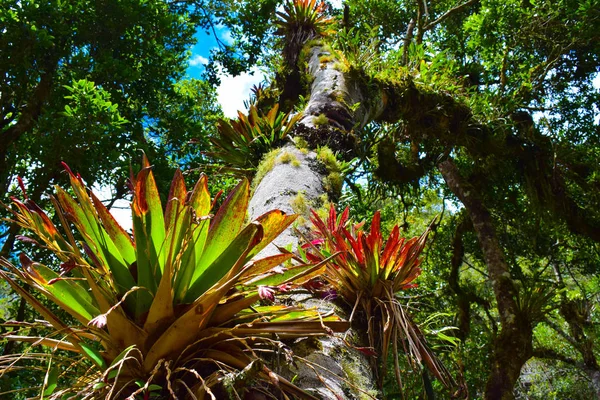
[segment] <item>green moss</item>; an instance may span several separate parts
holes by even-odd
[[[294,228],[299,228],[307,224],[308,220],[302,215],[299,215],[294,222],[293,225]]]
[[[313,122],[317,127],[320,126],[329,124],[329,119],[324,114],[320,114],[319,116],[313,118]]]
[[[328,172],[341,172],[341,168],[333,151],[327,146],[323,146],[318,148],[316,152],[317,160],[324,165]]]
[[[343,186],[343,181],[342,166],[331,149],[325,146],[324,146],[317,149],[317,159],[325,168],[327,172],[327,176],[323,179],[323,184],[327,192],[334,195],[334,197],[340,194]]]
[[[286,164],[291,162],[293,158],[293,155],[290,153],[286,151],[285,151],[277,158],[277,162],[283,163]]]
[[[278,163],[282,163],[287,164],[291,163],[293,167],[299,167],[300,163],[295,154],[292,153],[287,151],[284,151],[279,157],[277,160]]]
[[[293,140],[297,148],[302,151],[303,150],[307,150],[308,148],[308,143],[304,138],[297,136],[299,137],[294,137]]]
[[[341,360],[340,364],[349,381],[353,384],[353,387],[348,387],[353,394],[358,395],[358,399],[363,400],[375,398],[379,398],[379,393],[375,389],[371,387],[369,377],[362,373],[359,363],[356,358],[356,356],[346,350],[342,352],[340,359]],[[354,387],[362,389],[367,392],[357,391]]]
[[[277,159],[280,153],[281,153],[281,149],[274,149],[264,155],[263,159],[262,159],[257,168],[255,177],[252,183],[252,193],[259,184],[266,174],[271,171],[276,164],[277,163]]]
[[[298,214],[304,215],[308,214],[309,206],[308,201],[303,191],[301,191],[297,193],[295,197],[290,200],[290,207],[291,205],[293,211]]]
[[[335,59],[332,55],[328,54],[327,55],[323,54],[324,55],[319,56],[319,61],[322,65],[323,64],[333,61]]]
[[[319,217],[323,220],[326,220],[329,214],[329,211],[330,210],[323,207],[316,210],[315,211]]]
[[[342,188],[343,184],[343,178],[340,172],[333,171],[326,176],[323,181],[323,185],[328,192],[337,194],[341,193]]]
[[[320,208],[325,206],[329,207],[330,202],[329,199],[328,195],[325,193],[317,197],[313,202],[313,207],[316,208]]]
[[[329,93],[329,97],[333,100],[343,104],[346,104],[345,97],[343,92],[339,90],[334,90]]]
[[[322,203],[319,207],[313,207],[313,209],[321,218],[325,220],[328,217],[330,208],[332,203],[328,199]]]
[[[316,38],[317,39],[312,39],[308,41],[304,44],[304,49],[309,49],[316,46],[324,46],[324,43],[322,39]]]
[[[333,68],[334,69],[343,73],[346,73],[349,69],[348,65],[346,63],[337,61],[339,62],[334,63]]]

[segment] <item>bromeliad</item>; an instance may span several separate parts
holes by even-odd
[[[209,194],[206,175],[201,177],[191,192],[187,190],[182,173],[177,171],[172,182],[164,212],[149,162],[144,156],[143,169],[131,180],[133,192],[132,204],[133,236],[122,228],[99,199],[85,188],[82,178],[68,169],[74,198],[59,186],[51,199],[64,231],[64,235],[43,210],[25,196],[24,202],[13,198],[15,222],[36,236],[38,241],[60,261],[60,269],[39,264],[21,253],[21,269],[2,258],[0,275],[41,314],[50,333],[45,336],[10,336],[6,338],[73,352],[91,365],[91,369],[68,388],[55,387],[57,379],[67,380],[65,371],[49,366],[42,392],[48,398],[59,398],[68,393],[85,393],[85,398],[147,398],[151,395],[190,398],[218,397],[219,390],[245,391],[249,388],[223,384],[241,371],[253,371],[254,379],[301,398],[313,398],[272,371],[257,356],[257,350],[266,351],[280,338],[327,334],[333,331],[344,331],[348,325],[335,317],[319,315],[317,311],[281,306],[261,306],[258,287],[285,288],[296,282],[302,282],[322,270],[324,264],[288,266],[285,273],[273,273],[272,268],[291,260],[291,253],[260,259],[256,255],[295,220],[295,216],[273,210],[245,224],[250,185],[244,180],[232,191],[212,217],[210,213],[214,205]],[[68,323],[22,286],[18,281],[28,284],[71,316],[76,323]],[[2,357],[0,368],[9,373],[19,356]],[[51,359],[53,353],[40,353]]]
[[[279,104],[275,105],[265,116],[260,113],[255,105],[250,105],[247,115],[238,111],[238,120],[219,120],[218,125],[219,136],[210,139],[215,150],[206,154],[235,172],[251,175],[258,165],[264,154],[282,144],[296,123],[303,116],[299,113],[292,116],[279,111]]]
[[[424,363],[445,386],[453,386],[453,378],[427,346],[422,333],[413,321],[396,295],[400,291],[415,287],[415,279],[421,274],[419,256],[425,246],[429,228],[421,236],[407,240],[400,236],[399,226],[394,226],[385,243],[381,232],[379,211],[375,213],[369,231],[365,231],[362,224],[351,225],[348,207],[338,216],[332,205],[326,222],[313,210],[311,219],[314,229],[312,241],[303,246],[306,250],[305,257],[312,262],[319,262],[329,258],[323,278],[353,309],[351,321],[357,310],[363,314],[368,327],[369,349],[363,349],[366,354],[373,355],[378,354],[380,358],[379,367],[380,385],[385,375],[388,355],[393,348],[396,379],[401,388],[401,383],[398,356],[398,342],[402,343],[411,363],[418,366]]]

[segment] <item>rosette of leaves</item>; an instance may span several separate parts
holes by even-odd
[[[278,28],[275,33],[283,37],[284,41],[284,58],[289,66],[295,65],[303,45],[308,41],[315,38],[326,35],[333,21],[333,19],[324,15],[325,7],[325,3],[321,0],[318,4],[316,0],[293,0],[285,3],[283,12],[277,11],[277,19],[275,23]]]
[[[36,335],[6,335],[6,339],[47,346],[46,352],[28,352],[49,362],[41,393],[46,398],[62,398],[67,395],[88,399],[129,398],[222,398],[268,387],[270,393],[284,393],[301,398],[313,398],[270,369],[258,356],[280,345],[276,339],[320,335],[347,329],[347,324],[332,316],[320,316],[316,310],[255,304],[259,301],[259,285],[273,287],[299,282],[319,270],[321,265],[289,266],[284,273],[269,273],[271,269],[290,259],[292,255],[282,254],[260,259],[255,256],[294,220],[295,216],[274,209],[249,223],[245,222],[250,186],[245,179],[234,189],[213,216],[209,215],[214,203],[210,198],[206,176],[202,176],[191,191],[187,191],[181,171],[174,175],[164,212],[149,162],[144,158],[143,169],[132,179],[133,197],[132,202],[133,236],[123,230],[98,198],[86,189],[81,177],[68,170],[74,196],[57,186],[52,202],[64,232],[33,201],[13,199],[14,220],[37,237],[28,239],[50,250],[60,262],[60,271],[34,261],[24,254],[20,254],[21,269],[2,258],[0,275],[41,314],[44,320]],[[0,357],[0,368],[5,374],[16,368],[23,354]],[[22,286],[19,281],[30,286],[70,317],[66,320],[56,308],[47,306]],[[74,354],[67,365],[59,363],[58,350]],[[76,378],[72,376],[77,364],[84,365],[84,373]],[[249,381],[257,383],[250,389]]]
[[[401,291],[418,286],[415,282],[421,271],[419,267],[419,256],[425,244],[429,229],[420,236],[407,240],[400,236],[399,226],[395,225],[386,241],[381,233],[379,210],[375,213],[369,231],[365,231],[362,224],[351,224],[349,220],[349,208],[345,209],[338,217],[333,205],[325,222],[313,209],[311,220],[316,238],[306,245],[306,258],[314,262],[330,259],[321,278],[334,289],[338,296],[348,303],[353,309],[350,319],[352,321],[357,311],[362,314],[367,327],[369,349],[363,349],[367,354],[378,357],[379,380],[382,385],[385,374],[390,350],[394,358],[395,376],[401,389],[401,381],[398,345],[401,343],[409,361],[416,369],[424,364],[446,387],[454,386],[454,379],[428,347],[421,331],[412,319],[396,294]]]
[[[290,113],[279,112],[279,105],[277,104],[265,115],[261,115],[254,104],[249,107],[248,115],[238,111],[238,120],[227,120],[221,119],[218,123],[219,136],[210,139],[216,150],[206,154],[235,171],[251,175],[261,160],[263,155],[283,142],[301,116],[301,113],[290,117]]]

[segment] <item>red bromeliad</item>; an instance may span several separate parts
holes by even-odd
[[[313,240],[303,246],[306,251],[306,258],[313,262],[319,262],[338,252],[339,254],[327,263],[325,272],[322,277],[353,309],[351,320],[357,310],[362,313],[368,325],[368,334],[370,350],[367,354],[380,354],[380,384],[384,377],[390,345],[393,350],[396,378],[401,388],[397,344],[400,340],[411,363],[416,366],[424,363],[442,383],[448,386],[453,384],[453,378],[429,349],[419,328],[412,320],[395,294],[400,291],[416,287],[415,280],[421,272],[419,256],[424,248],[430,229],[428,228],[421,236],[408,239],[401,237],[398,226],[394,226],[388,238],[384,241],[380,224],[380,212],[375,213],[369,231],[363,230],[363,224],[351,224],[348,207],[338,216],[332,205],[326,222],[313,210],[311,220],[315,228]]]

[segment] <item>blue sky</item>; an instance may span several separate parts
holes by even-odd
[[[245,111],[243,101],[248,99],[252,86],[261,82],[264,80],[265,74],[256,67],[249,73],[245,73],[235,77],[221,75],[221,84],[217,90],[218,100],[222,108],[225,115],[231,118],[237,118],[237,110],[241,110]],[[203,70],[203,65],[207,63],[210,55],[210,50],[217,47],[217,42],[212,33],[208,34],[203,31],[196,33],[197,44],[191,48],[191,52],[190,63],[187,71],[189,78],[201,78],[201,74]],[[229,31],[224,27],[216,27],[216,33],[223,42],[230,44],[232,43]],[[332,6],[338,9],[342,7],[342,0],[329,0]]]
[[[236,77],[221,75],[221,84],[217,89],[218,100],[226,116],[232,118],[237,118],[237,110],[246,111],[242,101],[248,99],[251,87],[255,84],[260,83],[264,78],[264,74],[256,68],[253,75],[246,73]],[[209,35],[202,31],[196,33],[197,43],[191,49],[191,54],[187,71],[188,78],[196,78],[200,79],[205,65],[208,61],[210,54],[210,50],[217,47],[217,42],[212,33]],[[130,231],[132,228],[131,213],[128,200],[118,200],[110,211],[124,229]],[[108,198],[112,198],[111,187],[95,187],[94,190],[99,195],[101,199]],[[223,28],[216,30],[221,40],[227,43],[231,43],[231,39],[227,30]]]
[[[244,73],[236,77],[225,75],[221,75],[221,84],[217,89],[217,97],[225,115],[231,118],[237,117],[237,110],[245,111],[243,101],[248,99],[251,87],[263,81],[265,75],[257,68],[253,68],[253,74],[248,73]],[[217,42],[213,34],[206,34],[204,31],[196,32],[197,43],[191,49],[191,55],[188,68],[187,73],[190,78],[200,78],[205,65],[208,61],[210,54],[210,50],[217,47]],[[231,38],[227,29],[223,27],[215,29],[222,41],[229,44],[232,43]]]

